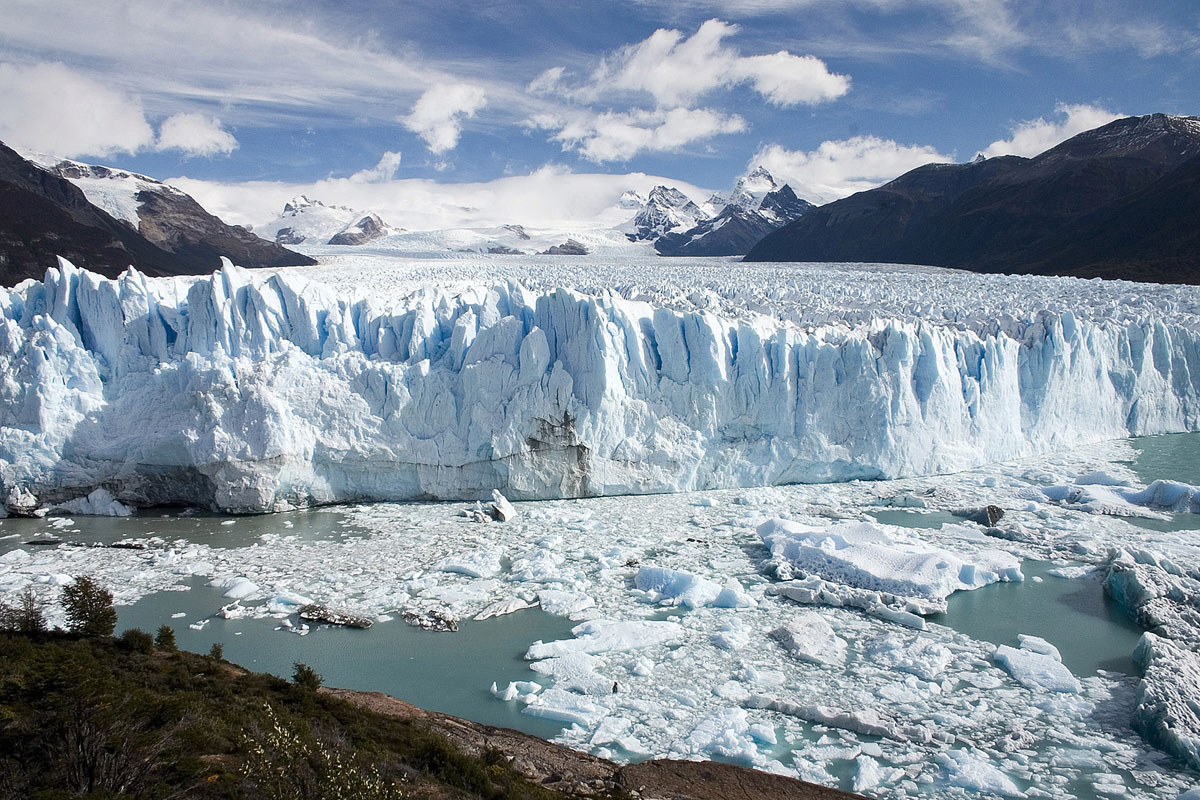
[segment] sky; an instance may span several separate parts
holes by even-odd
[[[593,213],[623,191],[669,181],[700,199],[761,164],[811,202],[823,203],[881,183],[926,162],[969,160],[978,153],[1030,155],[1122,115],[1200,113],[1200,4],[1192,0],[762,0],[584,1],[222,0],[201,3],[170,0],[0,0],[0,140],[16,147],[139,171],[180,185],[229,222],[263,222],[301,190],[327,201],[404,213],[418,202],[438,209],[419,224],[486,222],[541,202],[546,216]]]

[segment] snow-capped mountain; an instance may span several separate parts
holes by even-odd
[[[256,230],[263,236],[285,245],[320,245],[324,244],[345,245],[360,245],[399,231],[386,224],[376,213],[356,210],[347,206],[328,205],[301,194],[286,203],[280,216],[261,225],[256,226]]]
[[[377,214],[369,213],[349,225],[329,239],[328,244],[333,245],[362,245],[387,235],[393,231]]]
[[[115,276],[132,265],[149,275],[174,275],[207,273],[219,267],[221,255],[250,267],[313,264],[314,260],[265,241],[241,227],[230,226],[205,211],[190,195],[145,175],[37,154],[28,158],[0,144],[0,278],[7,284],[42,275],[58,256],[68,257],[102,274]]]
[[[729,200],[717,214],[701,221],[691,228],[667,233],[654,242],[655,249],[663,256],[721,256],[745,254],[762,238],[776,229],[795,220],[813,208],[812,204],[797,197],[788,185],[779,186],[767,170],[761,166],[738,180]]]
[[[692,200],[676,188],[658,185],[651,190],[645,203],[633,218],[622,226],[621,230],[633,241],[652,241],[671,231],[691,228],[699,221],[706,218],[705,212]]]
[[[741,208],[745,210],[757,210],[768,195],[780,188],[772,175],[761,165],[746,175],[738,179],[726,205]]]

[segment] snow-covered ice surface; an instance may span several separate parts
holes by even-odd
[[[28,585],[49,600],[73,574],[96,574],[125,604],[151,591],[209,582],[214,613],[237,595],[237,614],[273,617],[299,628],[294,605],[306,599],[386,622],[410,610],[466,619],[492,608],[512,612],[537,603],[578,621],[571,637],[526,644],[529,681],[500,684],[486,702],[517,704],[533,719],[563,722],[560,742],[619,759],[659,756],[728,759],[882,797],[957,798],[964,792],[1054,798],[1140,797],[1170,800],[1195,783],[1197,774],[1146,743],[1131,726],[1147,697],[1173,714],[1188,709],[1187,680],[1139,687],[1139,678],[1108,672],[1064,676],[1053,642],[1027,636],[1012,642],[982,642],[932,622],[917,630],[841,601],[859,591],[885,595],[893,561],[823,574],[828,601],[799,605],[773,589],[810,578],[806,572],[781,581],[761,531],[765,525],[826,530],[834,541],[851,524],[886,532],[889,542],[971,565],[1035,558],[1102,570],[1152,566],[1175,578],[1200,564],[1200,547],[1191,531],[1157,531],[1136,527],[1128,517],[1064,507],[1039,492],[1046,487],[1096,480],[1097,470],[1135,490],[1142,485],[1124,465],[1131,448],[1114,442],[948,476],[676,494],[653,498],[619,497],[517,503],[511,521],[477,524],[460,515],[463,503],[353,505],[341,511],[355,538],[302,541],[282,525],[250,546],[217,548],[194,541],[149,541],[148,550],[28,547],[0,538],[0,589],[8,599]],[[993,535],[970,523],[901,531],[872,522],[866,512],[908,503],[921,498],[924,515],[996,504],[1007,512]],[[56,527],[51,519],[0,521],[0,533],[38,526],[64,537],[87,524],[78,517]],[[1165,582],[1120,580],[1148,603]],[[1182,648],[1145,655],[1169,673]],[[721,592],[748,602],[717,604]],[[965,582],[958,591],[989,591]]]
[[[15,490],[44,504],[72,501],[103,487],[127,505],[179,502],[232,512],[258,512],[340,501],[486,497],[499,487],[511,500],[663,492],[942,473],[1132,434],[1193,430],[1200,424],[1200,293],[1197,289],[1062,279],[967,275],[914,268],[866,269],[832,265],[739,265],[726,260],[654,260],[520,256],[433,262],[359,255],[332,258],[326,267],[250,273],[230,266],[201,279],[148,279],[132,271],[112,282],[67,265],[0,295],[0,473],[5,497]],[[1090,486],[1105,501],[1115,488]],[[1097,502],[1063,495],[1063,505]]]

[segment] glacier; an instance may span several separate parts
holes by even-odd
[[[231,265],[202,278],[149,279],[133,269],[110,281],[61,260],[43,279],[0,292],[0,465],[3,496],[32,494],[42,505],[82,498],[101,487],[127,505],[185,504],[238,514],[348,501],[488,497],[495,488],[514,500],[678,491],[937,474],[1106,439],[1200,428],[1200,330],[1191,304],[1163,302],[1106,314],[1065,310],[1027,295],[1024,315],[958,321],[882,316],[853,321],[814,313],[807,324],[770,311],[723,315],[720,305],[650,302],[617,285],[591,291],[516,283],[408,286],[409,291],[340,291],[298,271],[250,272]],[[915,298],[919,305],[951,301],[946,295]]]

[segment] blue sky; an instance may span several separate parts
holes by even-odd
[[[87,4],[60,0],[0,0],[0,138],[16,146],[226,187],[244,183],[300,186],[341,178],[359,185],[411,180],[479,184],[538,172],[664,175],[693,186],[723,189],[760,160],[817,202],[834,199],[931,160],[968,160],[980,151],[1029,154],[1118,115],[1200,112],[1200,4],[1193,0],[1012,2],[997,0],[737,0],[733,2],[314,2],[307,0],[193,3],[131,0]]]

